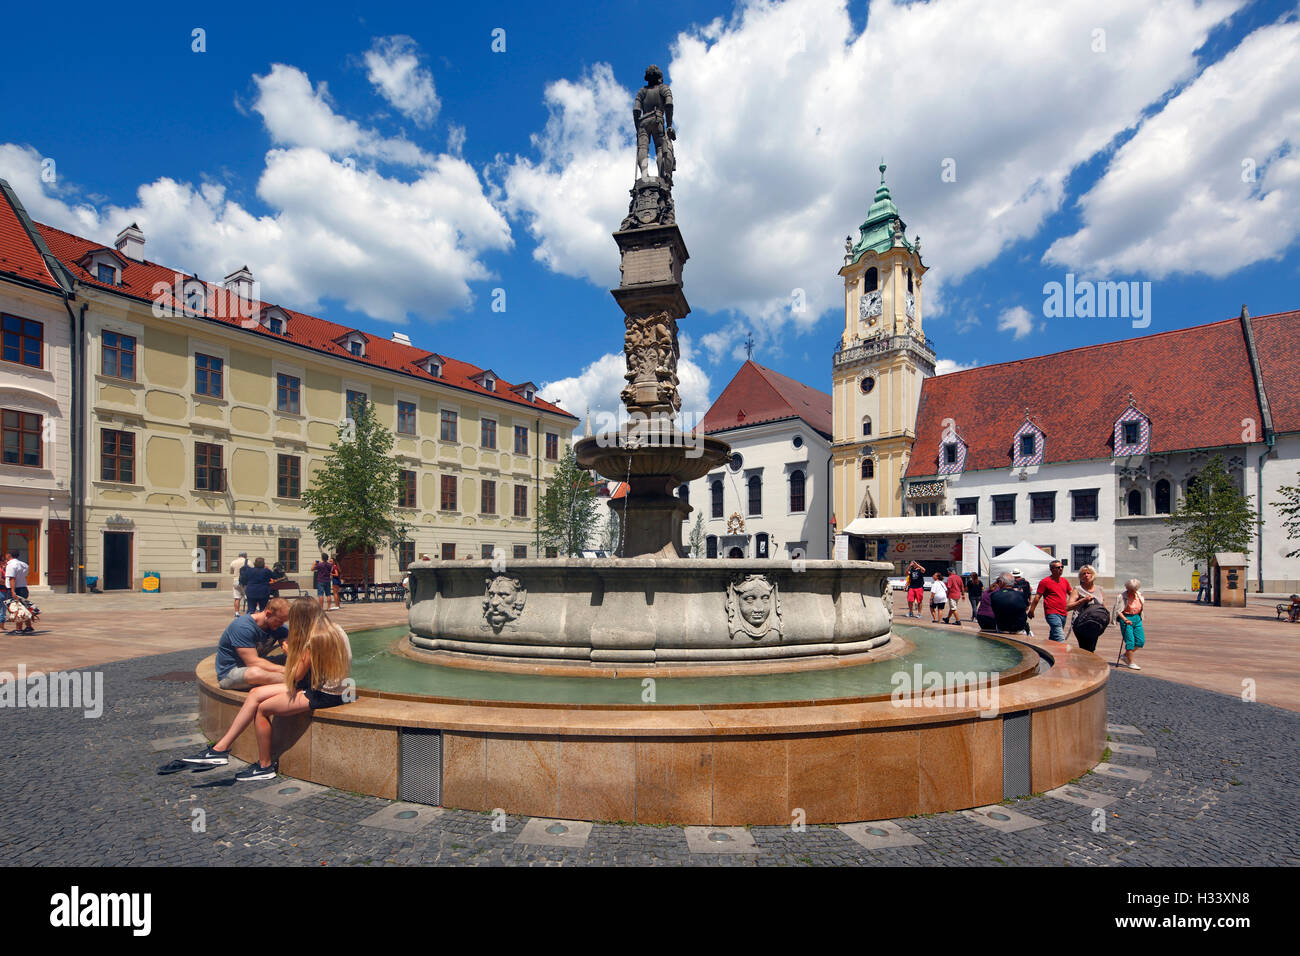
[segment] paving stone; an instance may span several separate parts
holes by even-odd
[[[1109,746],[1113,753],[1120,753],[1154,758],[1158,755],[1155,748],[1148,746],[1123,743],[1111,743]]]
[[[442,809],[421,804],[405,803],[394,803],[358,821],[358,825],[408,833],[418,832],[444,813]]]
[[[1143,735],[1143,732],[1133,725],[1123,724],[1108,723],[1106,729],[1109,734],[1132,735]]]
[[[1046,792],[1044,796],[1090,808],[1103,808],[1117,801],[1117,797],[1086,790],[1076,785],[1069,784]]]
[[[1036,819],[1008,806],[994,805],[960,812],[961,815],[1001,832],[1010,833],[1047,825],[1048,821]]]
[[[743,827],[709,827],[690,826],[683,828],[690,853],[705,854],[754,854],[762,852],[755,842],[752,832]]]
[[[157,752],[199,746],[206,744],[208,740],[201,734],[190,734],[188,735],[157,739],[149,741],[150,751]]]
[[[565,847],[585,847],[593,829],[592,822],[538,818],[530,818],[514,841],[517,844]]]
[[[1119,779],[1131,780],[1137,782],[1145,782],[1152,776],[1151,771],[1144,769],[1117,765],[1111,762],[1102,762],[1093,768],[1094,773],[1101,774]]]
[[[925,841],[895,823],[887,821],[841,824],[837,829],[862,846],[871,850],[886,849],[922,845]]]
[[[278,807],[286,807],[305,799],[328,791],[330,788],[304,781],[281,777],[269,786],[249,791],[247,795],[255,800]],[[237,786],[249,786],[246,784],[237,784]]]

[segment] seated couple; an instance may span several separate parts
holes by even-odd
[[[291,603],[275,597],[265,610],[233,620],[221,637],[216,664],[221,688],[250,690],[241,709],[224,736],[198,755],[181,759],[188,764],[227,765],[231,746],[251,723],[254,727],[258,748],[258,763],[235,775],[237,780],[251,781],[275,778],[279,764],[271,760],[271,717],[287,716],[343,704],[350,688],[351,647],[346,633],[330,621],[315,599],[303,597]],[[282,640],[285,653],[283,666],[267,660],[259,652],[273,652]]]

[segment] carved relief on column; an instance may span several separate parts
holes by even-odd
[[[675,412],[680,409],[680,397],[678,391],[677,365],[680,354],[676,320],[668,311],[662,311],[642,316],[629,315],[625,319],[625,378],[628,383],[621,395],[624,404],[630,406],[671,406]]]

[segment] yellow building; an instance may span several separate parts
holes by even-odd
[[[927,270],[921,259],[919,238],[908,240],[903,221],[884,181],[884,163],[880,164],[881,181],[857,239],[847,237],[843,269],[838,273],[844,278],[845,326],[833,360],[833,468],[834,522],[840,530],[857,517],[888,517],[904,515],[902,483],[915,437],[914,427],[923,379],[934,374],[935,356],[923,333],[923,276]]]
[[[229,588],[231,560],[240,552],[284,563],[289,575],[310,588],[310,566],[321,555],[301,499],[335,440],[349,402],[365,395],[396,439],[394,451],[404,470],[403,512],[414,533],[392,553],[348,556],[344,577],[396,581],[406,563],[424,553],[444,559],[480,558],[501,547],[508,557],[537,557],[538,496],[578,419],[538,397],[533,383],[509,384],[492,372],[413,345],[401,332],[385,339],[259,300],[246,266],[214,285],[143,259],[144,237],[134,225],[122,231],[113,249],[37,223],[38,237],[74,278],[73,304],[82,318],[85,484],[82,542],[84,571],[105,589],[138,588],[147,574],[159,573],[163,589]]]

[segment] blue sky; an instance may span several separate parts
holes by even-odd
[[[1245,301],[1254,315],[1300,308],[1300,114],[1300,31],[1294,4],[1175,0],[1160,6],[1120,0],[1062,4],[944,0],[915,5],[794,0],[784,3],[589,4],[210,6],[195,12],[141,2],[117,9],[63,7],[59,30],[32,4],[10,10],[0,166],[36,219],[108,241],[133,218],[145,231],[147,257],[215,280],[247,262],[264,298],[375,332],[406,331],[416,344],[492,368],[508,380],[541,382],[572,411],[611,405],[620,383],[621,315],[607,290],[618,278],[613,232],[625,210],[633,169],[629,104],[649,61],[664,67],[678,102],[677,217],[689,249],[683,383],[687,408],[702,412],[735,372],[752,331],[758,361],[829,392],[831,355],[843,323],[839,270],[844,235],[857,232],[876,187],[879,157],[910,234],[921,234],[927,263],[925,328],[945,368],[993,362],[1231,317]],[[1067,276],[1151,282],[1151,325],[1138,329],[1126,318],[1047,317],[1042,287]],[[791,312],[793,290],[804,290],[808,311]],[[495,288],[506,289],[506,311],[490,310]],[[56,181],[40,180],[41,161],[54,160]],[[205,52],[194,52],[193,29],[204,29]],[[505,52],[492,51],[496,29],[504,30]]]

